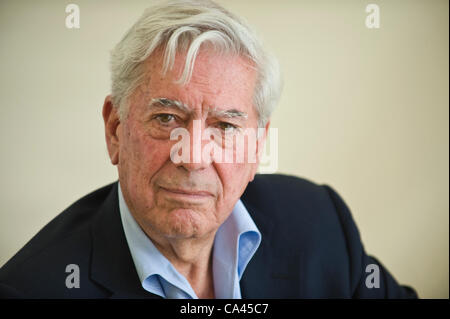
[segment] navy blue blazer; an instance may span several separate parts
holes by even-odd
[[[247,188],[241,199],[262,234],[262,243],[246,268],[241,281],[242,298],[416,298],[416,293],[412,288],[399,285],[379,261],[365,253],[357,228],[345,203],[333,189],[325,185],[318,185],[303,179],[284,175],[257,175]],[[127,243],[120,218],[116,182],[97,190],[74,203],[49,223],[0,269],[0,297],[47,298],[161,298],[142,289]],[[80,275],[79,288],[66,288],[66,267],[69,263],[79,265]],[[365,271],[368,264],[376,264],[379,268],[379,288],[366,286],[367,276],[375,273]]]

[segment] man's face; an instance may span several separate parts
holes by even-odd
[[[197,56],[191,79],[187,85],[176,84],[184,67],[184,54],[178,54],[173,68],[163,76],[161,68],[163,55],[156,51],[145,64],[147,77],[143,84],[131,95],[128,117],[119,124],[116,130],[117,146],[108,145],[111,154],[111,149],[116,150],[120,184],[126,202],[136,220],[151,234],[168,238],[199,238],[214,233],[230,214],[235,204],[253,178],[257,168],[257,163],[221,163],[203,159],[195,164],[191,155],[191,162],[175,164],[170,156],[173,145],[179,141],[170,139],[170,131],[179,127],[187,129],[191,137],[190,146],[191,154],[195,148],[192,140],[194,127],[211,128],[222,130],[232,127],[257,129],[257,118],[253,103],[256,73],[245,58],[226,55],[219,55],[203,50]],[[175,101],[184,107],[175,107],[167,101]],[[238,116],[226,116],[229,112]],[[206,146],[204,140],[200,147]]]

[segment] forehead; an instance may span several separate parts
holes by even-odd
[[[245,57],[228,54],[221,54],[203,49],[197,54],[189,83],[183,84],[178,82],[184,70],[186,57],[184,53],[177,53],[173,67],[164,74],[162,69],[163,61],[163,52],[155,51],[145,63],[146,82],[141,88],[147,102],[158,96],[180,101],[192,108],[226,109],[233,108],[247,113],[253,106],[253,100],[256,81],[256,72],[251,61]]]

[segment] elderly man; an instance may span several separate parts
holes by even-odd
[[[170,2],[149,8],[112,51],[112,92],[105,100],[103,108],[106,141],[111,162],[118,167],[119,181],[94,192],[76,202],[47,225],[0,270],[0,291],[5,297],[56,298],[156,298],[341,298],[393,298],[416,297],[412,288],[400,286],[379,262],[365,253],[357,229],[345,204],[330,187],[317,185],[299,178],[277,175],[257,175],[258,159],[268,131],[270,115],[278,99],[281,85],[276,61],[265,51],[251,30],[235,16],[211,1],[185,1]],[[245,137],[244,148],[239,148],[236,141]],[[231,153],[231,160],[224,160],[222,151]],[[176,132],[185,134],[180,141]]]

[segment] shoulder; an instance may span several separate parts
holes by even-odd
[[[91,226],[99,212],[101,206],[107,198],[115,184],[113,183],[91,193],[78,200],[57,216],[44,227],[0,269],[0,283],[5,287],[10,286],[25,294],[39,295],[38,291],[31,291],[27,289],[46,290],[46,281],[59,281],[62,289],[65,285],[66,265],[75,264],[87,270],[89,262],[91,247]],[[62,278],[52,278],[57,276]]]
[[[296,199],[299,196],[304,196],[317,195],[323,192],[323,187],[307,179],[290,175],[278,174],[256,174],[254,180],[248,184],[246,191],[254,195],[260,196],[264,193],[265,196],[275,197],[278,198],[294,196]]]
[[[344,270],[347,266],[347,261],[343,257],[349,255],[348,246],[355,245],[355,253],[361,246],[359,235],[349,210],[339,195],[328,185],[320,185],[306,179],[284,175],[257,175],[247,189],[242,199],[252,217],[265,238],[275,247],[279,250],[287,250],[286,255],[296,251],[304,253],[310,261],[319,260],[324,264],[339,264]]]
[[[276,174],[257,174],[252,182],[248,186],[242,198],[245,203],[253,207],[258,211],[262,213],[271,211],[271,217],[280,222],[286,223],[287,219],[291,221],[306,222],[320,221],[322,223],[326,223],[326,221],[337,222],[336,208],[334,194],[340,199],[331,187],[324,185],[320,185],[307,179],[288,175]]]

